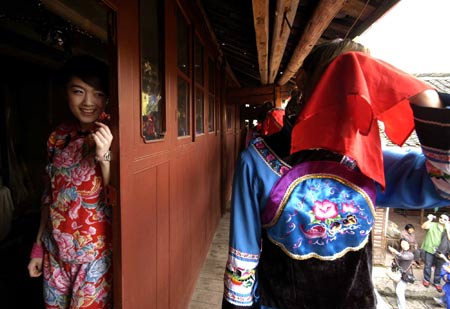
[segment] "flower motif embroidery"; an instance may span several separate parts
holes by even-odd
[[[353,203],[342,203],[342,209],[344,213],[356,213],[358,211],[354,205]]]
[[[338,208],[336,204],[329,201],[329,200],[328,200],[321,201],[315,201],[314,204],[313,208],[313,212],[316,218],[323,221],[330,218],[334,218],[338,216]]]
[[[290,170],[287,166],[281,166],[280,169],[280,174],[282,175],[286,173],[286,172]]]
[[[255,140],[253,144],[255,148],[268,164],[275,172],[281,175],[285,173],[290,169],[285,163],[278,159],[274,153],[268,148],[261,138],[259,138]]]

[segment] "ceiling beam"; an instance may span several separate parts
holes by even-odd
[[[103,27],[95,23],[82,15],[71,7],[59,0],[43,0],[41,1],[45,8],[57,15],[58,15],[70,21],[81,28],[94,35],[104,42],[108,42],[107,30]]]
[[[254,25],[256,37],[256,43],[257,49],[259,70],[261,79],[261,83],[264,85],[268,83],[268,56],[269,34],[269,0],[252,0],[253,9],[253,13]]]
[[[275,79],[279,69],[287,43],[290,33],[296,14],[299,2],[299,0],[277,0],[274,22],[274,26],[272,36],[272,40],[270,56],[269,73],[269,78],[268,82],[273,83]]]
[[[239,88],[229,89],[227,95],[229,102],[240,105],[246,104],[255,105],[260,105],[267,101],[270,101],[276,103],[277,100],[282,101],[288,98],[290,94],[292,87],[286,85],[282,86],[271,84],[261,86],[257,87]]]
[[[304,60],[310,52],[333,19],[342,8],[346,0],[321,0],[315,10],[311,18],[308,22],[301,37],[285,70],[277,82],[280,86],[286,84],[290,78],[294,76],[303,63]]]

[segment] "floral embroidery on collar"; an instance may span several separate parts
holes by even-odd
[[[279,175],[282,175],[292,168],[279,158],[275,153],[265,142],[261,137],[254,139],[252,145],[258,153],[273,171]]]

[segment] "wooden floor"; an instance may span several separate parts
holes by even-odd
[[[225,267],[227,259],[228,251],[229,223],[230,216],[228,211],[221,219],[208,253],[207,259],[204,264],[200,275],[197,282],[196,288],[190,303],[189,309],[212,309],[221,308],[223,289],[223,279]]]

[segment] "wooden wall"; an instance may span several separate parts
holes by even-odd
[[[375,214],[375,220],[372,232],[373,259],[373,265],[384,265],[386,256],[386,228],[388,220],[389,208],[381,207],[377,207]]]
[[[115,0],[109,4],[117,12],[117,48],[118,110],[117,136],[113,151],[118,157],[118,174],[112,177],[119,194],[118,204],[115,210],[115,247],[114,256],[115,278],[115,308],[143,309],[154,308],[186,308],[188,304],[221,214],[221,205],[229,191],[231,177],[223,174],[222,158],[227,158],[226,170],[233,171],[235,157],[233,129],[223,131],[221,126],[214,132],[186,138],[178,138],[176,113],[177,109],[176,36],[175,0],[163,1],[165,8],[165,68],[166,134],[163,140],[144,143],[140,133],[140,78],[138,0],[123,1]],[[181,1],[180,5],[191,19],[192,24],[205,43],[205,51],[212,49],[209,37],[191,1]],[[222,114],[217,116],[217,124],[225,122]],[[205,99],[205,128],[207,128],[207,104]],[[218,65],[218,76],[227,75],[222,71],[222,66]],[[221,99],[225,90],[221,89],[216,98]],[[218,80],[220,89],[226,79]],[[218,102],[217,109],[222,106],[227,102]]]

